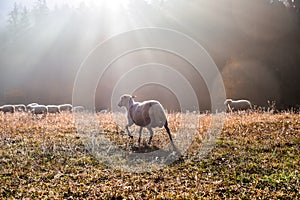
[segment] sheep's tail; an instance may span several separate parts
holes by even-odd
[[[169,136],[171,143],[173,143],[172,137],[169,129],[167,120],[166,119],[164,126]]]

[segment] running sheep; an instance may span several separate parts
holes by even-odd
[[[250,101],[246,100],[238,100],[226,99],[226,101],[224,103],[225,107],[226,105],[226,110],[229,112],[237,111],[248,110],[252,108],[251,103]]]
[[[154,134],[152,128],[160,127],[160,128],[164,126],[168,134],[171,144],[173,144],[173,142],[164,110],[162,106],[159,102],[154,100],[150,100],[142,102],[135,102],[133,98],[135,97],[126,94],[121,96],[120,101],[118,104],[119,107],[125,107],[127,111],[127,116],[128,124],[126,125],[126,129],[128,134],[132,139],[133,137],[128,128],[134,124],[140,126],[138,143],[139,142],[140,143],[142,131],[143,127],[147,128],[150,133],[150,136],[148,144],[150,144]]]
[[[4,105],[0,107],[0,111],[4,113],[4,114],[7,113],[14,113],[15,111],[15,109],[14,105]]]

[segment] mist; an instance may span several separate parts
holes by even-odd
[[[188,1],[178,0],[154,0],[150,1],[128,0],[126,4],[95,4],[82,2],[72,5],[66,3],[49,6],[48,2],[40,0],[24,5],[16,4],[10,9],[6,6],[1,8],[0,33],[0,105],[9,104],[37,102],[41,104],[52,104],[71,103],[74,84],[77,73],[84,61],[92,50],[98,45],[109,38],[120,33],[143,27],[162,27],[176,30],[188,35],[202,45],[216,64],[223,78],[227,97],[234,99],[246,98],[259,106],[267,106],[269,101],[275,101],[278,109],[284,109],[300,106],[300,36],[300,7],[297,2],[287,1],[241,0],[237,1],[231,0],[212,1],[206,0],[192,0]],[[182,74],[189,82],[197,95],[200,110],[210,110],[211,102],[207,87],[201,75],[197,74],[190,63],[169,53],[150,50],[141,50],[127,55],[116,60],[105,72],[99,81],[95,93],[95,102],[96,110],[110,109],[113,90],[118,78],[136,66],[149,62],[165,64]],[[180,111],[180,104],[174,93],[167,88],[157,84],[150,84],[143,86],[138,86],[133,93],[137,96],[139,100],[152,99],[160,100],[167,109],[173,111]],[[103,56],[110,55],[114,49],[108,49]],[[157,72],[153,69],[153,74],[165,76]],[[119,48],[123,44],[116,44],[115,48]],[[94,60],[92,64],[97,64],[98,60]],[[195,106],[190,104],[191,109]],[[136,39],[147,39],[142,37]]]

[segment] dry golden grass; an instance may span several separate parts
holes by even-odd
[[[29,116],[21,113],[4,115],[0,115],[0,198],[26,198],[67,199],[78,198],[99,199],[108,198],[143,199],[156,198],[202,198],[212,199],[237,198],[250,199],[258,198],[275,199],[295,199],[300,198],[300,115],[291,113],[272,114],[255,112],[250,114],[228,114],[220,136],[211,152],[204,157],[196,158],[201,148],[203,139],[210,126],[211,115],[190,115],[186,116],[176,113],[169,115],[170,128],[174,138],[179,143],[184,142],[184,134],[192,130],[195,134],[194,140],[182,157],[170,165],[155,171],[140,173],[133,173],[112,169],[103,164],[90,153],[76,126],[73,115],[66,113],[59,115],[50,115],[45,118]],[[145,152],[166,148],[169,140],[164,130],[156,130],[151,146],[145,144],[148,140],[149,135],[146,130],[143,134],[142,144],[137,146],[138,129],[132,128],[135,132],[133,141],[128,137],[123,128],[114,123],[117,116],[109,114],[100,114],[96,116],[97,122],[92,124],[88,131],[95,132],[99,131],[107,138],[119,147],[127,151]],[[86,115],[81,118],[89,121]],[[120,116],[121,120],[126,116]]]

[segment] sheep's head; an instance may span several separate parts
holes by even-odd
[[[118,106],[120,107],[124,106],[128,108],[129,107],[129,103],[133,101],[134,96],[129,95],[125,94],[126,95],[122,95],[120,98],[120,102],[119,100]]]
[[[226,102],[225,100],[224,105],[226,105],[226,106],[231,104],[232,103],[232,99],[226,99]]]

